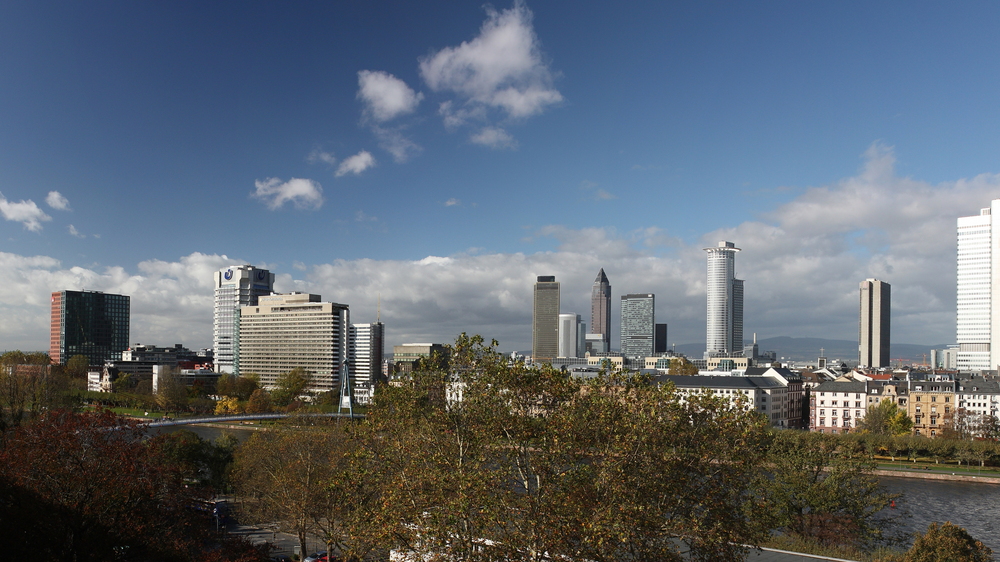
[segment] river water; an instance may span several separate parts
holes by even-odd
[[[924,532],[931,522],[943,523],[947,521],[965,528],[970,535],[986,544],[996,553],[1000,554],[1000,490],[1000,484],[930,480],[907,478],[881,477],[881,482],[889,491],[903,494],[896,502],[897,508],[905,517],[901,522],[903,529],[908,532]]]
[[[930,480],[907,478],[881,477],[881,482],[891,492],[903,494],[896,502],[896,510],[902,515],[900,523],[902,531],[907,533],[924,532],[930,523],[949,521],[966,529],[975,538],[983,542],[1000,555],[1000,484]],[[171,432],[183,429],[190,430],[206,440],[213,441],[225,433],[235,435],[240,442],[246,441],[254,431],[247,429],[224,429],[199,425],[159,427],[152,432]]]

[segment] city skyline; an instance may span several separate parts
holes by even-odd
[[[753,281],[745,303],[746,333],[855,339],[858,278],[892,279],[896,342],[944,344],[955,340],[955,222],[1000,194],[1000,113],[991,94],[1000,56],[992,46],[1000,5],[762,5],[585,5],[574,11],[557,4],[505,2],[485,9],[480,5],[250,5],[225,1],[208,5],[17,4],[0,7],[0,63],[10,86],[0,93],[0,167],[0,258],[7,289],[0,299],[0,349],[46,349],[47,304],[51,291],[85,289],[132,295],[132,342],[211,347],[211,273],[232,264],[252,264],[276,272],[275,290],[308,292],[351,304],[355,321],[374,322],[381,293],[387,342],[450,341],[462,330],[498,339],[505,350],[530,349],[531,279],[549,273],[563,281],[563,309],[586,314],[594,271],[605,268],[620,293],[655,292],[670,324],[670,343],[698,342],[705,330],[703,248],[725,238],[743,246],[739,276]]]

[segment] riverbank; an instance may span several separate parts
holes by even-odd
[[[963,474],[955,472],[948,472],[919,469],[905,469],[901,470],[885,469],[880,468],[874,471],[875,476],[883,476],[915,479],[949,481],[962,482],[974,482],[997,485],[1000,484],[1000,476],[993,474]]]

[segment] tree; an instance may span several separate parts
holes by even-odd
[[[202,532],[207,526],[190,507],[202,498],[197,487],[186,487],[175,464],[160,451],[157,445],[143,441],[145,430],[141,425],[106,412],[79,414],[63,411],[45,413],[35,422],[10,431],[0,452],[0,536],[5,546],[5,556],[11,559],[33,559],[82,561],[125,560],[173,560],[191,557],[206,538]]]
[[[173,370],[170,370],[159,377],[155,394],[157,405],[165,411],[182,411],[186,409],[188,397],[186,386],[180,380]]]
[[[216,402],[216,406],[214,412],[217,415],[235,415],[243,413],[243,409],[236,397],[224,397]]]
[[[282,407],[287,406],[304,394],[311,381],[311,374],[302,367],[297,367],[280,375],[277,380],[275,389],[271,393],[271,398],[274,404]]]
[[[48,355],[39,353],[25,353],[18,351],[11,351],[0,355],[0,431],[16,427],[39,416],[47,408],[57,404],[58,377],[51,373]]]
[[[252,522],[276,522],[281,529],[297,536],[302,553],[307,552],[306,537],[316,529],[314,509],[324,499],[325,485],[331,472],[330,451],[336,444],[330,432],[321,430],[300,420],[293,420],[280,430],[255,432],[236,452],[232,471],[234,487],[243,500],[242,508]]]
[[[687,359],[682,357],[676,357],[671,360],[670,367],[668,371],[668,375],[697,375],[698,371],[697,367]]]
[[[882,489],[873,472],[876,466],[870,451],[858,446],[849,447],[852,441],[842,441],[831,435],[812,433],[778,432],[768,455],[771,474],[762,491],[777,519],[777,527],[797,536],[831,545],[867,546],[882,540],[886,521],[881,513],[895,497]]]
[[[90,359],[85,355],[74,355],[67,360],[65,367],[66,374],[75,378],[86,378],[88,372],[90,368]]]
[[[858,423],[858,429],[863,432],[873,434],[894,436],[908,434],[912,427],[912,421],[904,410],[898,407],[892,399],[885,399],[876,404],[868,405],[864,419]]]
[[[257,388],[259,389],[254,390],[246,404],[245,411],[249,414],[257,414],[268,413],[273,410],[273,404],[270,395],[267,391]]]
[[[988,562],[992,560],[992,550],[979,541],[976,540],[963,528],[947,522],[942,525],[932,523],[924,534],[918,534],[913,545],[902,558],[902,562],[936,562],[940,561],[959,562]]]
[[[220,376],[216,384],[216,393],[222,396],[234,397],[238,400],[246,402],[255,390],[259,389],[259,376],[253,373],[248,373],[250,374],[238,376],[230,374],[224,374]]]
[[[484,560],[539,560],[546,556],[595,560],[679,560],[682,546],[696,559],[738,560],[745,554],[744,544],[756,544],[766,535],[754,486],[768,438],[766,419],[711,395],[694,395],[681,400],[672,387],[659,388],[646,377],[617,372],[587,384],[550,368],[511,364],[481,337],[461,335],[450,349],[450,367],[423,365],[401,386],[382,389],[369,416],[385,456],[376,464],[389,468],[381,501],[390,507],[395,536],[418,556]]]

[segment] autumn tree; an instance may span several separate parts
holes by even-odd
[[[908,416],[905,410],[901,408],[891,399],[881,400],[878,404],[872,404],[868,406],[864,418],[858,424],[858,430],[865,433],[894,436],[908,434],[912,426],[912,421]]]
[[[242,501],[242,509],[252,522],[276,522],[282,530],[296,536],[302,552],[307,552],[306,537],[317,529],[313,511],[324,499],[331,469],[331,449],[336,445],[332,433],[317,428],[309,421],[292,419],[278,430],[256,432],[236,451],[232,472],[233,484]]]
[[[941,561],[958,562],[989,562],[993,560],[991,549],[973,537],[963,528],[947,522],[943,524],[932,523],[925,533],[918,534],[913,545],[898,561],[903,562],[937,562]]]
[[[220,376],[216,384],[216,394],[222,396],[233,397],[240,401],[245,401],[249,400],[254,391],[259,390],[259,376],[253,373],[245,375],[224,374]]]
[[[188,399],[187,389],[174,370],[171,369],[159,376],[155,393],[156,404],[162,409],[166,411],[181,411],[186,410]]]
[[[882,489],[874,473],[876,464],[870,451],[858,445],[857,441],[837,439],[834,435],[778,431],[768,454],[769,479],[765,481],[762,493],[776,519],[774,523],[777,528],[796,536],[830,545],[866,547],[882,540],[887,523],[881,512],[895,497]]]
[[[676,357],[671,360],[668,372],[669,375],[697,375],[698,371],[697,367],[687,359],[683,357]]]
[[[88,356],[84,355],[74,355],[67,360],[65,367],[66,374],[75,378],[86,378],[88,372],[90,368],[90,360]]]
[[[269,413],[273,411],[273,403],[270,394],[263,389],[257,388],[259,389],[254,390],[246,404],[245,408],[245,412],[249,414],[258,414]]]
[[[186,487],[174,465],[156,446],[143,441],[144,427],[107,412],[79,414],[64,411],[48,412],[36,421],[10,431],[0,452],[0,536],[9,559],[36,559],[76,561],[131,560],[172,560],[192,557],[204,538],[202,531],[208,527],[189,507],[199,499],[196,487]]]
[[[50,361],[48,355],[40,353],[25,353],[18,351],[11,351],[0,355],[0,431],[16,427],[27,421],[36,417],[45,409],[55,405],[57,389],[56,377],[49,368]]]
[[[274,404],[282,407],[287,406],[304,394],[311,381],[311,374],[302,367],[297,367],[278,376],[275,387],[271,392],[271,398]]]
[[[646,377],[617,373],[587,384],[550,368],[511,364],[480,337],[462,335],[451,348],[449,368],[419,369],[402,386],[385,388],[368,416],[386,450],[407,452],[384,459],[393,469],[383,501],[394,509],[399,539],[420,556],[445,555],[456,559],[501,560],[564,556],[600,562],[614,560],[680,560],[682,547],[701,559],[738,560],[745,554],[744,544],[760,542],[768,531],[759,522],[755,481],[769,439],[764,418],[710,395],[700,395],[681,400],[672,387],[659,388]]]

